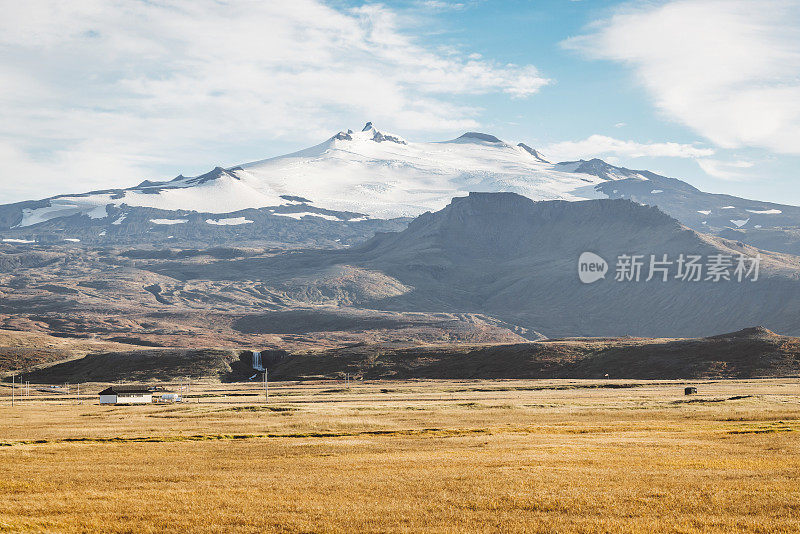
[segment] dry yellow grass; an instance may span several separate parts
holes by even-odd
[[[798,532],[800,525],[800,390],[797,380],[699,383],[700,395],[684,398],[680,383],[633,383],[636,387],[600,388],[592,381],[390,382],[342,386],[281,384],[272,386],[270,407],[264,407],[254,386],[201,384],[192,393],[209,395],[178,406],[101,407],[88,395],[81,403],[42,392],[11,409],[6,396],[0,404],[0,531],[105,532],[453,532],[476,531],[535,532]],[[83,392],[99,390],[100,384],[82,388]]]

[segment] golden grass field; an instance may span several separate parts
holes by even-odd
[[[34,392],[12,408],[7,384],[0,391],[0,531],[17,532],[649,532],[800,532],[800,380],[776,380],[697,382],[699,395],[684,397],[682,382],[586,381],[423,381],[352,383],[272,384],[268,406],[254,384],[193,384],[188,402],[179,405],[99,406],[95,394],[103,385],[83,385],[81,401],[56,390]]]

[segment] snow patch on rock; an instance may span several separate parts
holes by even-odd
[[[782,210],[775,209],[757,210],[747,209],[748,212],[755,214],[771,215],[776,214],[781,214]]]
[[[168,225],[183,224],[189,221],[186,219],[165,219],[150,219],[150,222],[157,225]]]
[[[254,222],[254,221],[246,219],[245,217],[231,217],[233,218],[210,219],[205,219],[207,224],[223,226],[250,224]]]
[[[295,213],[272,213],[276,216],[287,217],[293,218],[299,220],[303,218],[308,216],[313,217],[319,217],[327,220],[336,221],[341,221],[338,217],[326,214],[315,213],[311,212],[297,212]]]

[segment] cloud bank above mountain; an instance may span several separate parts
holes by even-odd
[[[386,126],[407,131],[449,131],[476,128],[477,108],[458,102],[460,96],[502,94],[514,99],[528,97],[550,82],[532,65],[501,64],[472,54],[420,45],[402,14],[378,5],[337,10],[318,0],[263,1],[168,0],[163,2],[90,0],[67,4],[50,0],[33,0],[6,5],[0,23],[0,104],[1,113],[0,152],[8,176],[21,174],[31,182],[70,188],[69,179],[81,181],[71,189],[128,184],[141,180],[155,164],[190,160],[211,147],[246,141],[282,139],[317,141],[349,123],[352,116],[368,117]],[[9,183],[10,195],[30,193],[29,185]]]
[[[800,0],[662,0],[596,9],[583,2],[523,3],[418,0],[378,3],[365,0],[86,0],[68,5],[54,0],[31,0],[4,5],[0,32],[0,203],[133,184],[276,156],[318,143],[336,132],[369,120],[412,141],[444,140],[469,130],[491,133],[510,142],[527,142],[555,160],[599,157],[689,179],[706,188],[752,196],[763,191],[747,183],[771,184],[770,197],[784,202],[794,183],[800,147]],[[581,55],[565,51],[558,43],[595,59],[616,61],[588,65]],[[641,84],[633,86],[623,66],[628,65]]]
[[[670,142],[652,143],[644,143],[628,140],[622,140],[602,135],[593,135],[583,140],[558,142],[543,147],[543,151],[547,156],[557,160],[573,158],[577,155],[583,158],[605,156],[621,156],[630,158],[651,157],[702,158],[713,155],[715,151],[709,148],[698,147],[688,144]]]

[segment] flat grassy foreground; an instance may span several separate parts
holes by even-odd
[[[12,409],[7,387],[0,387],[0,532],[464,532],[798,532],[800,528],[800,380],[765,380],[755,381],[696,382],[700,394],[686,397],[681,382],[575,381],[421,381],[342,384],[272,384],[268,406],[253,385],[195,384],[182,405],[99,406],[94,395],[103,385],[81,385],[81,400],[53,388],[36,388]]]

